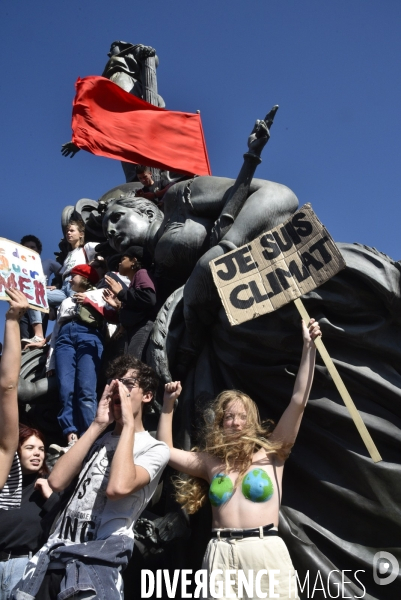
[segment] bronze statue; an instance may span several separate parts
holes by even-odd
[[[332,569],[338,569],[340,579],[332,574],[331,591],[341,582],[341,570],[365,569],[365,575],[370,574],[376,547],[396,548],[401,530],[401,519],[393,517],[401,498],[398,429],[401,383],[400,365],[401,314],[400,269],[397,263],[373,249],[356,244],[339,244],[348,268],[303,298],[307,311],[319,320],[325,337],[325,343],[385,460],[377,465],[371,461],[325,368],[318,361],[310,404],[305,414],[303,428],[289,462],[280,522],[282,534],[290,550],[302,582],[308,573],[314,583],[319,572],[326,582]],[[152,204],[135,198],[134,193],[112,194],[103,219],[104,231],[113,249],[119,252],[134,241],[143,245],[153,257],[161,292],[166,296],[175,289],[161,309],[154,327],[147,358],[164,380],[185,379],[184,392],[178,410],[181,426],[178,436],[185,450],[196,443],[209,402],[223,389],[242,389],[256,400],[263,417],[278,417],[284,409],[297,369],[299,315],[291,303],[272,313],[233,327],[229,323],[211,279],[209,261],[256,237],[265,230],[284,221],[296,210],[298,202],[292,191],[278,184],[252,178],[263,146],[268,138],[268,126],[260,124],[259,137],[251,138],[241,173],[236,181],[214,177],[185,178],[171,187],[165,195],[165,215]],[[344,585],[344,594],[360,596],[363,592],[360,581],[372,598],[380,598],[371,579],[361,573],[360,579]],[[199,526],[192,531],[192,547],[201,550],[206,544]],[[388,474],[388,462],[394,467],[394,477]]]
[[[157,82],[156,71],[159,61],[154,48],[140,44],[135,45],[122,41],[114,41],[111,45],[108,55],[109,59],[101,76],[109,79],[129,93],[159,107],[165,107],[164,99],[157,93]],[[71,141],[62,145],[61,150],[63,156],[73,158],[80,148]],[[135,165],[131,163],[121,162],[128,183],[136,179]]]
[[[244,156],[244,163],[237,180],[213,176],[185,177],[171,186],[164,195],[164,214],[150,201],[137,197],[129,191],[109,200],[103,219],[103,229],[111,247],[119,253],[131,245],[142,245],[154,261],[157,278],[163,299],[191,278],[201,276],[199,269],[204,264],[209,275],[208,262],[230,249],[246,243],[264,231],[284,221],[297,209],[298,201],[293,192],[281,184],[253,178],[256,167],[261,161],[260,154],[270,136],[267,121],[270,126],[273,120],[270,112],[265,121],[257,121],[248,141],[248,151]],[[210,279],[208,284],[212,295],[214,286]],[[197,275],[191,275],[198,260]]]
[[[341,571],[347,572],[347,580],[360,568],[359,578],[371,598],[393,598],[394,594],[383,586],[379,596],[371,576],[375,548],[392,548],[399,558],[401,483],[399,450],[401,390],[401,293],[399,264],[371,248],[356,244],[339,244],[348,268],[303,298],[306,308],[320,323],[328,349],[385,460],[373,465],[327,372],[318,360],[313,388],[300,435],[289,461],[280,521],[281,533],[290,549],[301,582],[309,572],[312,587],[319,572],[325,582],[331,577],[333,598],[342,584],[344,597],[363,597],[364,591],[355,578],[350,586],[341,581]],[[215,177],[182,177],[164,195],[164,214],[151,202],[134,195],[140,184],[127,183],[107,192],[87,217],[87,228],[100,242],[102,221],[105,239],[101,252],[117,254],[133,244],[142,246],[154,264],[161,307],[155,324],[147,358],[164,380],[185,379],[184,391],[177,410],[181,425],[178,435],[185,450],[195,443],[201,431],[200,423],[211,399],[224,389],[242,389],[257,402],[262,417],[277,417],[284,410],[298,366],[299,344],[298,339],[299,315],[291,303],[279,310],[234,327],[229,324],[211,278],[209,261],[251,240],[284,221],[297,209],[298,201],[293,192],[283,185],[253,178],[275,111],[271,111],[264,121],[257,122],[250,138],[238,180]],[[157,62],[146,47],[117,42],[113,43],[105,72],[130,93],[141,94],[147,86],[139,66],[144,56]],[[21,387],[25,403],[34,396],[51,392],[49,384],[36,380],[27,364],[25,382]],[[200,520],[192,533],[190,552],[203,554],[202,526]],[[151,68],[146,79],[151,82],[153,76]],[[65,148],[62,153],[68,156],[72,151]]]
[[[150,63],[156,69],[159,63],[159,61],[154,48],[140,44],[133,45],[123,41],[115,41],[111,45],[108,55],[110,57],[101,76],[108,78],[126,91],[134,95],[160,107],[165,107],[165,103],[162,97],[157,94],[157,89],[150,92],[147,88],[147,73],[146,69]],[[154,103],[149,96],[152,92],[158,95]]]

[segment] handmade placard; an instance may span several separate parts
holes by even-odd
[[[15,288],[21,291],[26,297],[30,307],[45,312],[49,312],[46,291],[46,278],[44,275],[40,255],[34,251],[26,247],[4,238],[0,238],[0,300],[8,300],[8,296],[5,292],[5,288]]]
[[[256,318],[261,315],[272,312],[321,285],[345,267],[345,261],[330,235],[313,211],[310,204],[306,204],[287,221],[263,234],[249,243],[226,254],[210,262],[212,275],[231,325],[239,324]]]

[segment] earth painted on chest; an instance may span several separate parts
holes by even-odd
[[[220,506],[228,501],[233,494],[234,488],[231,478],[223,474],[218,474],[213,477],[209,490],[209,499],[212,505],[216,507]]]
[[[253,502],[266,502],[273,496],[273,485],[271,479],[265,471],[261,469],[252,469],[244,478],[242,482],[242,492],[245,498]]]

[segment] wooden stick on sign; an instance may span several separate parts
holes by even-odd
[[[344,402],[373,461],[379,463],[382,459],[354,403],[343,382],[339,373],[325,347],[321,338],[317,337],[314,341],[317,348]],[[294,302],[304,322],[308,324],[310,320],[308,313],[301,299],[297,297]]]

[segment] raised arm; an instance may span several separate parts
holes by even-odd
[[[107,497],[112,500],[120,499],[138,491],[150,482],[150,474],[148,470],[142,466],[135,463],[134,455],[135,439],[135,418],[138,423],[138,414],[133,413],[133,406],[131,400],[131,393],[125,385],[118,381],[118,387],[121,410],[121,422],[117,420],[117,424],[122,426],[120,437],[111,464],[109,480],[106,491]],[[143,401],[149,401],[152,399],[152,392],[143,393]]]
[[[170,458],[169,465],[181,472],[208,480],[208,455],[201,452],[190,452],[178,449],[173,447],[172,426],[174,406],[175,401],[179,396],[182,390],[180,381],[166,383],[165,389],[162,412],[160,416],[156,437],[167,444],[170,449]]]
[[[51,488],[57,492],[63,491],[81,471],[83,462],[92,445],[114,419],[111,413],[110,406],[111,395],[113,387],[117,383],[114,381],[107,385],[99,402],[97,413],[95,419],[88,429],[76,443],[61,457],[57,461],[49,477],[48,481]]]
[[[313,340],[321,335],[319,324],[312,318],[308,325],[308,328],[302,320],[303,344],[303,348],[300,366],[297,375],[291,400],[279,421],[270,439],[276,441],[281,441],[288,444],[294,444],[299,430],[304,410],[308,400],[313,380],[315,364],[316,349]]]
[[[5,291],[9,297],[10,307],[6,315],[4,338],[4,348],[0,365],[0,489],[4,486],[10,471],[14,455],[17,449],[19,433],[18,424],[18,380],[21,363],[21,347],[19,322],[21,317],[29,307],[26,297],[19,291],[15,289],[10,289]]]

